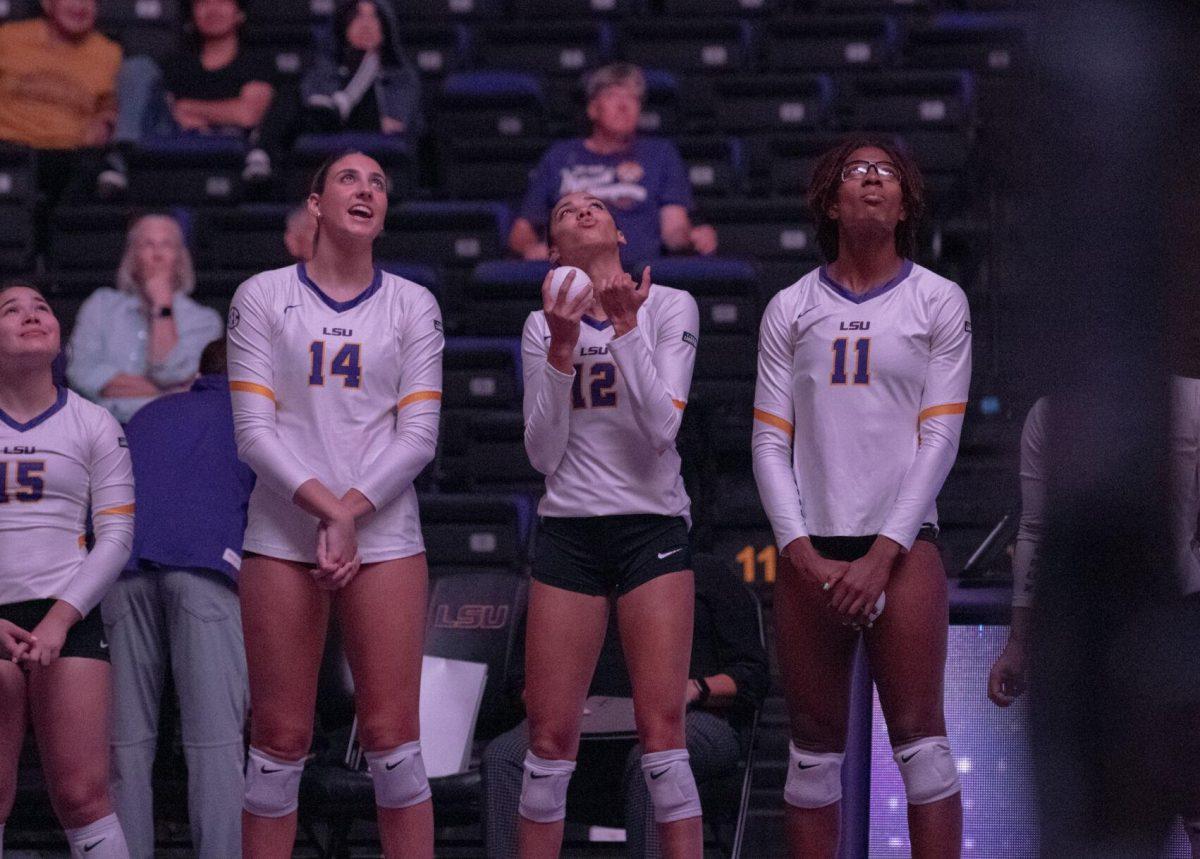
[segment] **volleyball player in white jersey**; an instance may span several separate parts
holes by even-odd
[[[110,667],[98,603],[124,567],[132,546],[134,498],[131,461],[121,428],[106,410],[53,383],[51,365],[60,350],[60,327],[43,296],[26,284],[0,288],[0,659],[0,851],[2,855],[4,822],[13,808],[19,755],[28,721],[33,721],[43,773],[54,811],[66,832],[73,858],[128,859],[126,841],[108,796],[108,722]],[[90,553],[85,546],[85,531],[90,510],[96,539]]]
[[[846,140],[819,158],[809,193],[822,249],[829,262],[773,297],[762,318],[753,439],[753,471],[782,555],[775,593],[779,657],[793,736],[785,790],[787,832],[793,857],[833,856],[836,849],[852,658],[861,628],[908,801],[908,819],[914,857],[957,856],[961,839],[960,788],[942,713],[948,618],[946,578],[936,546],[936,497],[956,455],[970,379],[970,320],[965,296],[955,284],[910,261],[923,205],[922,180],[914,163],[893,142],[864,138]],[[883,613],[871,623],[880,594],[887,594]]]
[[[546,475],[529,606],[526,653],[526,703],[531,733],[520,802],[519,842],[522,858],[557,856],[561,847],[568,783],[575,766],[583,704],[604,637],[611,600],[615,600],[622,645],[631,676],[642,763],[666,857],[702,855],[700,804],[685,745],[683,721],[692,624],[693,578],[688,540],[689,501],[683,486],[675,441],[690,387],[698,330],[698,306],[688,293],[651,283],[649,268],[637,284],[620,268],[619,248],[624,241],[603,201],[585,192],[564,195],[551,211],[549,230],[552,261],[582,268],[593,285],[568,303],[570,279],[555,291],[549,274],[542,287],[544,309],[530,314],[523,333],[525,444],[533,466]]]
[[[232,302],[228,327],[230,377],[238,451],[259,477],[250,501],[239,587],[249,671],[252,719],[243,821],[243,850],[245,857],[290,857],[295,835],[299,782],[311,739],[318,672],[330,609],[337,613],[355,686],[359,734],[372,773],[384,855],[404,858],[432,856],[433,815],[419,744],[418,695],[428,577],[413,481],[434,455],[441,397],[442,327],[437,303],[425,288],[375,268],[371,245],[382,230],[387,208],[387,183],[379,163],[358,152],[326,161],[316,174],[307,204],[318,225],[315,255],[308,262],[257,275],[240,286]]]

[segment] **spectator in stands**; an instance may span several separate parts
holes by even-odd
[[[756,606],[735,572],[717,556],[698,554],[693,558],[695,578],[695,608],[691,663],[687,693],[686,736],[692,769],[700,784],[735,773],[742,753],[738,731],[761,704],[769,687],[768,658],[760,638]],[[517,854],[517,824],[523,762],[529,743],[527,722],[491,741],[482,757],[485,836],[488,856],[503,859]],[[660,857],[661,846],[641,765],[641,747],[635,745],[626,756],[620,785],[589,778],[583,770],[573,797],[604,796],[624,795],[629,856]],[[630,697],[630,683],[621,654],[616,624],[612,622],[588,695]],[[521,648],[513,657],[516,673],[513,694],[523,695],[523,635],[516,636]],[[590,772],[603,772],[599,767],[589,767]]]
[[[319,56],[314,67],[304,75],[301,85],[302,100],[306,110],[305,127],[311,132],[330,133],[347,131],[419,136],[423,126],[420,110],[420,78],[401,47],[395,12],[389,0],[342,0],[334,14],[334,46],[332,54]]]
[[[658,257],[662,251],[713,254],[717,248],[717,234],[712,226],[691,224],[692,196],[687,172],[676,146],[666,139],[637,137],[637,128],[646,86],[641,69],[626,63],[614,63],[594,71],[586,81],[587,114],[592,126],[588,137],[560,141],[552,146],[538,164],[509,235],[510,250],[526,259],[548,259],[548,249],[545,232],[551,207],[567,193],[585,190],[604,200],[625,237],[622,259],[630,264]]]
[[[40,149],[65,150],[106,145],[111,135],[116,114],[116,80],[121,61],[121,47],[94,30],[97,8],[96,0],[42,0],[44,17],[0,25],[0,140]]]
[[[99,288],[82,305],[73,331],[67,372],[72,388],[108,409],[119,421],[126,422],[141,406],[163,393],[179,389],[193,380],[203,346],[222,335],[221,315],[188,297],[196,285],[191,259],[177,221],[168,215],[141,216],[130,228],[123,257],[117,272],[117,289]]]
[[[128,169],[124,150],[150,135],[169,136],[180,133],[223,134],[245,137],[251,143],[242,176],[248,182],[263,181],[271,177],[271,153],[278,150],[291,120],[288,98],[277,99],[273,61],[267,54],[246,48],[241,41],[241,30],[246,21],[245,0],[193,0],[191,17],[194,41],[170,57],[161,68],[149,57],[133,57],[123,65],[119,79],[119,111],[113,141],[116,146],[107,156],[107,168],[99,174],[97,192],[103,197],[123,192],[128,184]]]
[[[201,355],[200,375],[189,391],[162,398],[139,411],[126,428],[141,516],[136,520],[133,553],[124,573],[105,598],[102,608],[113,667],[112,773],[114,799],[133,859],[151,859],[155,855],[152,777],[164,673],[169,662],[179,700],[193,850],[200,859],[223,859],[240,855],[244,756],[243,733],[248,703],[247,673],[236,582],[254,473],[237,458],[226,367],[226,345],[223,337],[208,344]]]
[[[306,206],[298,206],[290,212],[287,217],[284,238],[284,244],[289,254],[298,262],[306,262],[312,258],[314,251],[315,238],[317,222]]]

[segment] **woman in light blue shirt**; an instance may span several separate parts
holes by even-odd
[[[178,222],[167,214],[141,216],[129,229],[125,251],[116,275],[117,289],[98,288],[81,306],[71,339],[67,373],[70,384],[78,392],[108,409],[121,423],[126,421],[143,405],[163,393],[186,388],[196,376],[200,354],[206,344],[224,335],[220,314],[188,298],[195,285],[193,265]]]

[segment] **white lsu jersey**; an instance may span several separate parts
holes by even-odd
[[[937,524],[935,500],[955,458],[969,388],[971,365],[971,324],[966,298],[957,285],[907,260],[895,279],[859,296],[835,283],[822,266],[773,297],[762,319],[754,415],[754,470],[762,500],[780,548],[801,536],[887,536],[908,550],[923,524]]]
[[[300,264],[258,274],[238,287],[228,319],[229,374],[239,455],[259,476],[249,504],[244,551],[314,564],[318,521],[291,501],[300,484],[314,478],[339,497],[354,487],[371,501],[376,511],[358,523],[359,550],[365,564],[410,556],[424,551],[413,480],[434,456],[441,402],[443,334],[439,309],[428,289],[377,269],[372,284],[352,301],[338,302],[324,294]]]
[[[62,599],[86,616],[97,604],[125,566],[132,546],[134,503],[132,464],[122,429],[106,410],[61,387],[53,407],[22,425],[0,410],[0,605],[36,599]],[[92,514],[96,540],[91,553],[86,550],[85,533],[89,508]]]
[[[1021,510],[1013,555],[1013,605],[1017,607],[1031,607],[1038,566],[1040,548],[1044,536],[1046,521],[1047,467],[1047,432],[1049,402],[1047,397],[1042,397],[1030,408],[1023,426],[1020,449]]]
[[[543,310],[531,313],[524,326],[523,345],[525,444],[533,466],[546,475],[546,491],[537,508],[540,515],[558,517],[646,514],[684,517],[690,523],[690,504],[682,480],[675,440],[689,393],[697,343],[698,311],[695,300],[687,292],[654,284],[638,313],[638,326],[616,339],[610,322],[584,317],[573,356],[574,374],[562,374],[547,362],[550,333]]]

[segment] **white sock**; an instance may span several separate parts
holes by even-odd
[[[125,837],[117,817],[114,813],[79,828],[64,830],[70,846],[71,859],[130,859]]]

